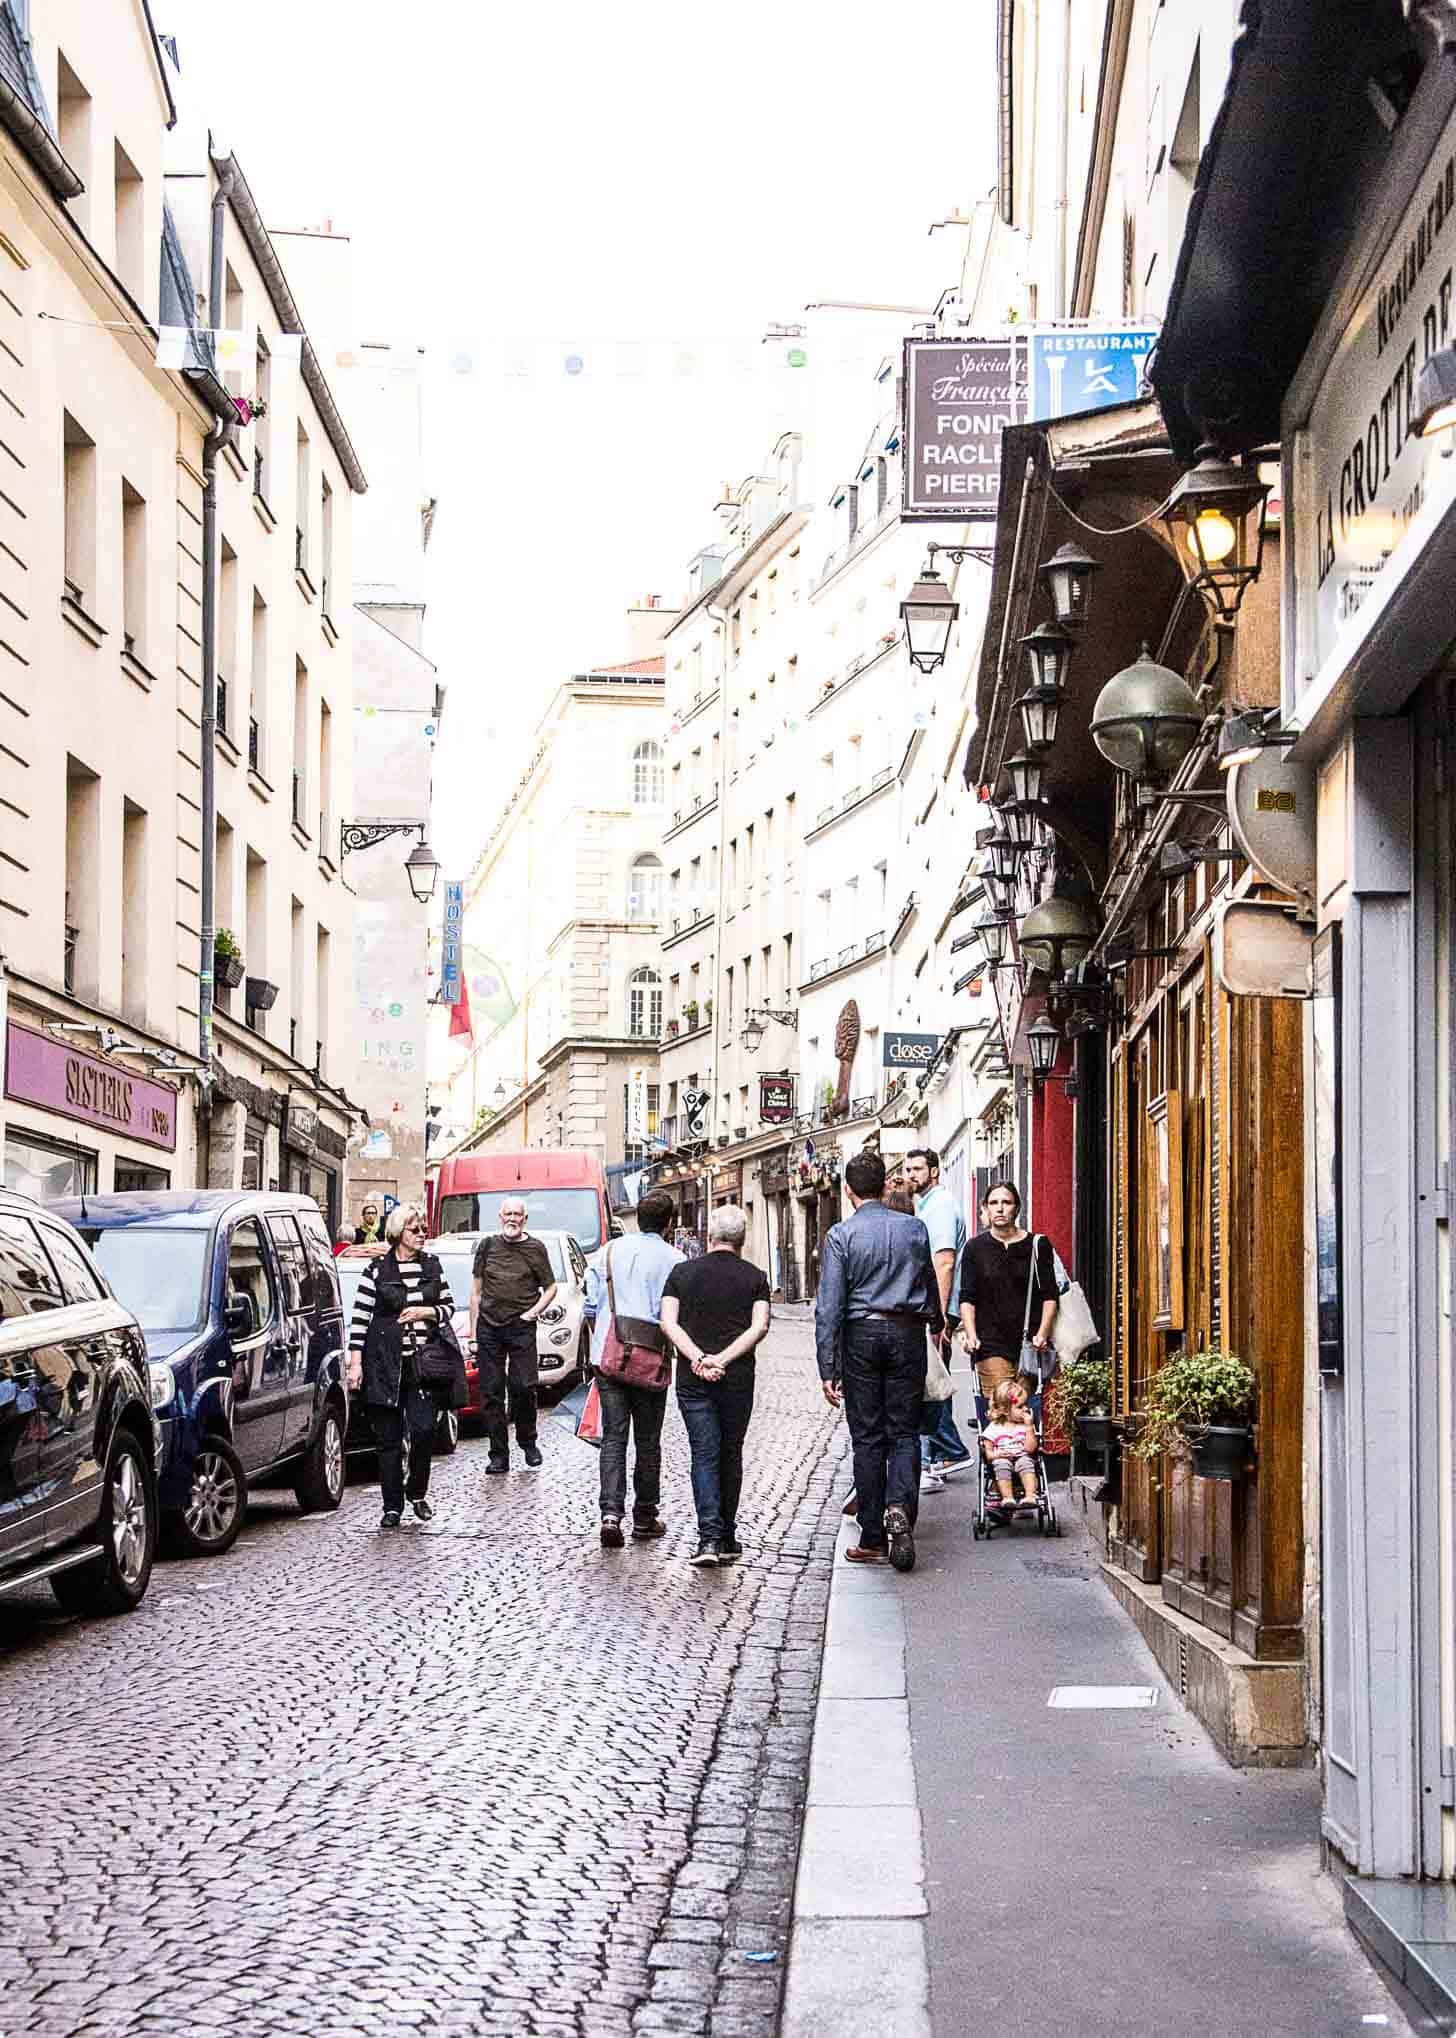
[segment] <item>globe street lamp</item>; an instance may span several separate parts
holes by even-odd
[[[1138,660],[1114,676],[1101,690],[1094,708],[1090,730],[1099,750],[1114,767],[1141,782],[1164,782],[1171,777],[1193,746],[1203,719],[1197,699],[1180,674],[1154,661],[1145,642]]]
[[[1053,895],[1026,915],[1020,930],[1019,949],[1023,961],[1056,982],[1064,979],[1086,959],[1096,938],[1096,924],[1087,907],[1077,900]]]

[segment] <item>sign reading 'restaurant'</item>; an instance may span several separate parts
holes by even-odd
[[[1415,396],[1420,370],[1432,354],[1456,341],[1456,128],[1450,124],[1397,224],[1334,350],[1295,444],[1292,466],[1297,527],[1298,643],[1293,676],[1297,699],[1339,650],[1324,685],[1347,663],[1369,620],[1356,615],[1425,543],[1437,518],[1456,494],[1449,433],[1423,440],[1415,426]]]
[[[176,1144],[176,1094],[166,1086],[133,1074],[130,1070],[74,1048],[61,1040],[12,1023],[6,1033],[5,1096],[170,1151]]]
[[[907,340],[905,344],[905,478],[902,517],[909,520],[995,521],[1000,484],[1002,431],[1025,417],[1025,354],[1016,341],[1009,339]]]

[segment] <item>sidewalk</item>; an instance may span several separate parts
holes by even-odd
[[[1177,2030],[1297,2038],[1378,2030],[1406,2034],[1411,2029],[1344,1925],[1338,1891],[1318,1870],[1318,1787],[1313,1771],[1232,1771],[1162,1678],[1152,1655],[1097,1575],[1093,1547],[1054,1489],[1066,1534],[1045,1540],[1029,1525],[973,1542],[974,1473],[922,1498],[915,1573],[835,1567],[782,2027],[784,2038],[836,2038],[855,2030],[886,2038],[958,2038],[1041,2026],[1087,2038],[1142,2038]],[[1152,1688],[1154,1705],[1127,1709],[1051,1709],[1048,1694],[1067,1686]]]

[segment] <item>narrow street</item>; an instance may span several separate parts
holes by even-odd
[[[706,2030],[756,2037],[774,2030],[834,1528],[831,1483],[843,1438],[817,1392],[807,1323],[780,1324],[761,1358],[741,1525],[748,1556],[737,1570],[693,1571],[685,1437],[674,1409],[666,1421],[666,1540],[609,1555],[596,1544],[596,1454],[548,1420],[543,1471],[487,1480],[483,1440],[435,1463],[436,1523],[380,1537],[378,1492],[358,1465],[338,1514],[300,1517],[290,1496],[260,1495],[235,1553],[222,1561],[162,1564],[143,1607],[129,1619],[76,1624],[41,1594],[5,1603],[0,1633],[7,1702],[0,1720],[0,1762],[11,1781],[1,1848],[11,1928],[0,1945],[0,2030],[9,2038],[212,2038],[212,2034],[569,2033],[605,2038],[638,2030]]]

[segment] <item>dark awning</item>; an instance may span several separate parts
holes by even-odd
[[[1220,443],[1231,452],[1278,441],[1282,397],[1314,331],[1369,190],[1390,153],[1394,130],[1419,75],[1421,53],[1398,0],[1245,0],[1227,88],[1201,161],[1160,340],[1149,372],[1179,460],[1188,463],[1202,434],[1199,420],[1218,420]]]

